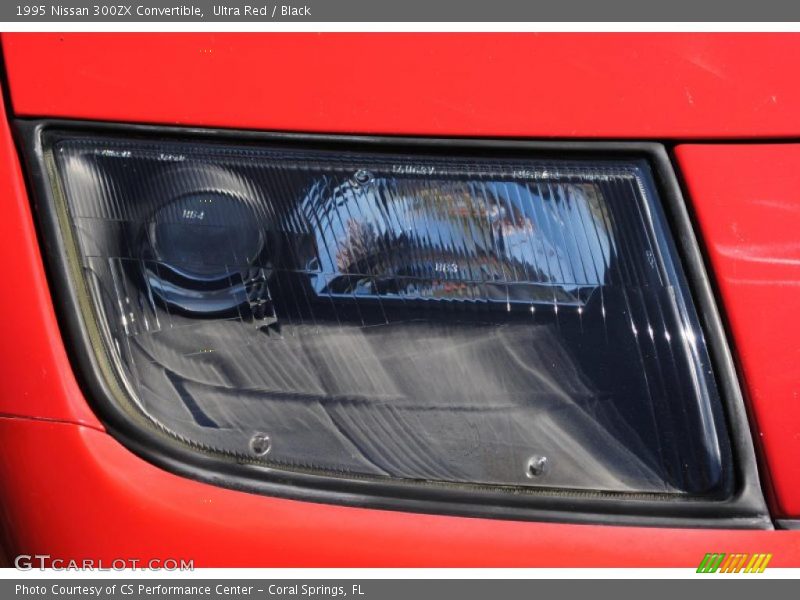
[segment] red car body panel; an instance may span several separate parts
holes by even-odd
[[[666,138],[800,136],[800,85],[790,74],[800,71],[800,37],[789,34],[423,34],[127,34],[4,34],[3,43],[15,114],[21,115],[295,131],[462,136]]]
[[[800,516],[800,360],[800,186],[800,144],[747,145],[708,145],[678,146],[676,153],[698,220],[726,312],[749,397],[756,443],[762,447],[765,460],[762,478],[768,473],[775,510],[779,516]]]
[[[679,139],[792,137],[800,135],[800,82],[786,75],[800,68],[800,37],[780,35],[502,34],[277,35],[181,34],[155,35],[5,34],[3,48],[14,115],[299,131],[470,136],[661,138]],[[179,477],[148,464],[107,435],[85,401],[62,342],[19,163],[5,116],[0,114],[0,188],[5,217],[0,222],[0,246],[7,289],[0,296],[0,486],[4,545],[9,555],[43,553],[65,558],[194,558],[196,566],[695,566],[706,552],[772,552],[771,566],[800,566],[800,531],[699,530],[521,522],[403,513],[284,500],[229,490]],[[757,199],[800,208],[792,193],[800,153],[790,145],[774,146],[773,156],[785,169],[748,161],[769,161],[768,146],[745,145],[732,154],[727,146],[680,146],[678,155],[719,286],[763,447],[777,516],[800,516],[796,459],[800,434],[795,374],[800,322],[788,293],[800,247],[789,243],[800,212],[758,204]],[[724,253],[732,243],[768,244],[770,230],[785,247],[766,271],[755,272],[745,257]],[[738,282],[756,278],[764,285]]]
[[[0,254],[4,276],[4,285],[0,300],[0,416],[23,416],[38,419],[70,422],[101,428],[100,423],[82,396],[63,345],[43,265],[25,182],[9,128],[5,107],[0,103],[0,194],[3,216],[0,222]]]
[[[88,427],[17,419],[0,419],[0,436],[4,441],[4,452],[0,454],[0,478],[4,483],[4,520],[17,525],[10,539],[14,552],[44,553],[60,557],[97,557],[109,565],[114,558],[193,558],[196,566],[356,566],[367,567],[458,566],[557,566],[696,567],[707,551],[769,552],[774,555],[769,567],[798,565],[800,532],[645,528],[522,522],[415,514],[318,504],[266,497],[219,488],[169,474],[131,454],[106,434]]]

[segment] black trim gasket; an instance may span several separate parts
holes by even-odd
[[[223,130],[58,120],[16,119],[13,123],[31,187],[31,195],[57,312],[70,359],[89,403],[113,437],[138,456],[175,474],[227,488],[307,501],[415,512],[509,519],[650,526],[769,529],[773,527],[759,481],[755,452],[738,378],[692,224],[666,149],[661,144],[648,142],[554,141],[330,135]],[[114,134],[138,138],[250,143],[269,142],[318,148],[348,148],[375,152],[400,150],[497,155],[502,152],[564,158],[647,158],[680,256],[706,338],[726,416],[733,456],[734,492],[727,498],[665,497],[619,493],[536,490],[529,493],[513,493],[495,488],[474,486],[419,486],[409,483],[338,477],[276,470],[263,465],[235,461],[196,451],[152,427],[142,427],[142,421],[116,403],[89,335],[78,287],[70,274],[70,253],[59,216],[48,165],[45,135],[51,133]]]

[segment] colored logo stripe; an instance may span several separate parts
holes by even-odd
[[[743,554],[707,553],[704,557],[697,569],[696,573],[713,573],[717,572],[724,573],[763,573],[772,557],[772,554]]]

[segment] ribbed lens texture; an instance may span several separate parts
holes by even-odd
[[[74,241],[106,348],[132,403],[159,427],[188,444],[286,469],[334,475],[470,484],[648,493],[707,494],[721,492],[730,482],[729,446],[705,343],[645,162],[464,158],[76,138],[59,141],[53,148]]]

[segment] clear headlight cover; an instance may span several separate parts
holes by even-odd
[[[51,150],[65,215],[85,294],[90,299],[105,361],[112,365],[125,401],[161,431],[198,451],[264,463],[274,468],[351,478],[663,494],[711,494],[728,485],[730,448],[703,334],[645,160],[577,161],[517,157],[498,159],[129,140],[79,136],[57,141]]]

